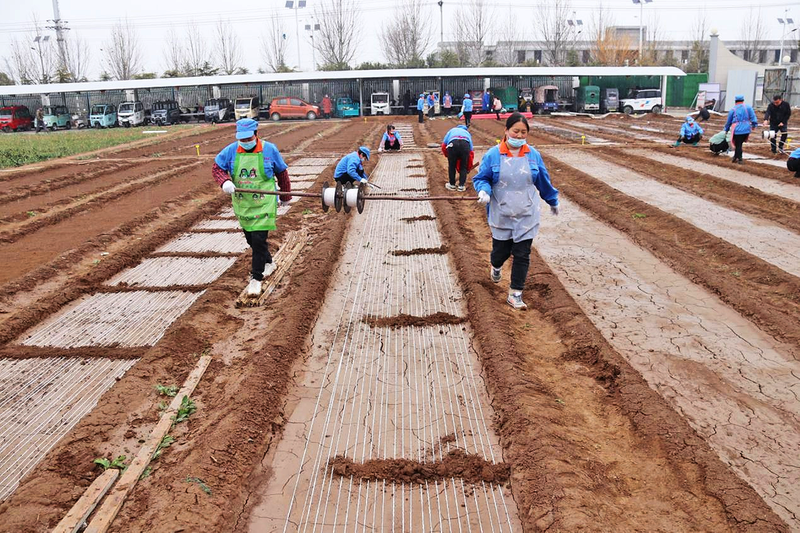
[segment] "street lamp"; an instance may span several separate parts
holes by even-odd
[[[573,11],[573,18],[567,20],[568,26],[573,29],[573,42],[572,49],[577,53],[575,49],[578,36],[582,31],[583,23],[581,19],[576,19],[576,13],[577,12]]]
[[[299,29],[299,25],[298,10],[306,7],[306,0],[286,0],[285,7],[288,9],[293,9],[295,13],[296,25],[297,57],[298,55],[298,70],[301,70],[301,55],[300,50]]]
[[[317,68],[315,56],[315,43],[314,39],[315,31],[320,31],[320,24],[316,23],[306,24],[304,29],[311,32],[312,55],[313,69],[316,72]]]
[[[650,3],[654,0],[632,0],[633,4],[636,4],[640,5],[639,30],[639,61],[640,65],[643,52],[642,45],[643,47],[643,5],[646,3]]]
[[[778,18],[778,22],[782,25],[782,33],[780,49],[778,65],[782,65],[783,61],[784,40],[786,31],[786,24],[794,24],[793,19],[788,17],[788,9],[785,9],[785,18]]]
[[[41,67],[42,77],[42,82],[45,83],[49,82],[49,77],[45,71],[43,61],[43,57],[41,47],[41,42],[49,42],[49,35],[42,36],[38,35],[32,40],[37,44]]]
[[[440,8],[440,42],[439,49],[441,50],[443,46],[443,0],[439,0],[437,3]]]

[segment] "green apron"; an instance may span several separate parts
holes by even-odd
[[[233,208],[242,228],[247,231],[270,231],[276,229],[277,202],[277,196],[252,193],[235,192],[232,196]],[[235,157],[233,170],[232,181],[237,188],[276,191],[276,181],[274,177],[267,177],[264,170],[264,159],[263,152],[237,152]]]

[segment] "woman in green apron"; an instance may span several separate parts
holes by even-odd
[[[288,168],[274,144],[259,139],[257,133],[258,122],[252,119],[242,119],[236,122],[236,141],[225,148],[216,156],[212,174],[225,193],[232,195],[233,208],[245,235],[248,244],[252,249],[252,261],[251,280],[247,288],[247,295],[258,296],[262,290],[262,282],[265,276],[269,276],[275,269],[267,244],[268,232],[275,229],[278,203],[285,206],[291,199],[291,186],[288,173]],[[255,193],[234,192],[236,188],[285,192],[280,197]]]
[[[492,233],[493,246],[490,258],[491,266],[490,276],[493,282],[499,283],[501,279],[501,268],[507,259],[513,255],[510,287],[507,303],[516,309],[527,309],[522,296],[530,261],[529,257],[532,241],[538,233],[540,216],[540,197],[550,206],[552,214],[558,215],[558,190],[553,187],[540,154],[525,142],[529,132],[528,120],[519,113],[514,113],[507,119],[504,139],[499,145],[490,149],[482,159],[479,172],[473,179],[473,186],[478,193],[479,203],[487,205],[488,223]]]

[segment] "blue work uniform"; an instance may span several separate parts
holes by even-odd
[[[334,179],[343,183],[359,182],[363,179],[367,179],[361,159],[357,151],[355,151],[346,155],[340,160],[336,166],[334,174]]]

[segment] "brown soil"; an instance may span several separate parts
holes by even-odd
[[[455,324],[461,324],[465,322],[467,318],[455,316],[444,312],[437,312],[437,313],[425,316],[418,316],[403,314],[387,317],[365,316],[363,322],[373,327],[389,327],[393,329],[412,326],[419,327]]]
[[[407,223],[412,223],[418,221],[427,221],[434,220],[437,218],[432,216],[426,215],[421,215],[421,216],[402,218],[401,219],[401,220],[406,222]],[[412,189],[416,191],[418,189]]]
[[[601,531],[610,523],[618,531],[787,531],[784,525],[749,486],[736,477],[677,413],[670,408],[604,339],[533,248],[526,294],[530,308],[526,313],[515,312],[504,304],[505,288],[490,282],[486,273],[491,242],[483,208],[476,203],[434,202],[444,240],[450,248],[465,295],[485,377],[497,416],[495,426],[504,448],[504,461],[510,465],[513,492],[526,531]],[[430,174],[443,170],[442,158],[429,154],[426,159]],[[432,194],[443,194],[443,185],[430,180]],[[562,175],[556,173],[555,186],[563,187]]]
[[[364,481],[382,480],[390,482],[423,484],[427,481],[437,481],[454,478],[458,478],[469,484],[488,483],[502,484],[509,480],[510,467],[503,463],[493,464],[478,456],[467,454],[461,450],[456,449],[449,452],[443,459],[427,463],[423,463],[406,459],[374,459],[361,463],[355,463],[349,458],[338,456],[330,460],[328,464],[334,475]]]
[[[399,256],[409,256],[429,254],[438,254],[436,255],[446,254],[448,250],[447,246],[443,245],[435,248],[417,248],[409,250],[399,250],[391,251],[392,255]]]

